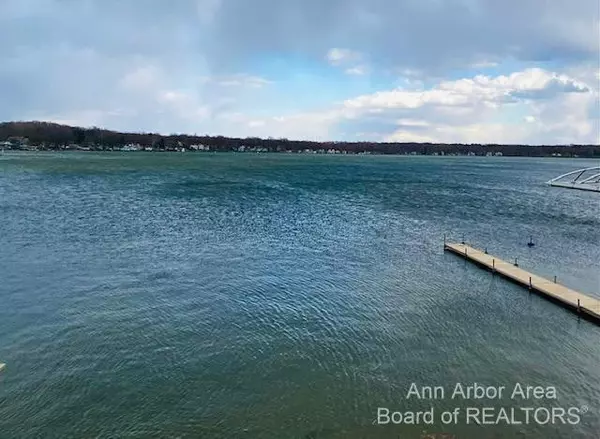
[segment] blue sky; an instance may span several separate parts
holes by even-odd
[[[130,131],[174,132],[326,140],[411,141],[509,143],[600,143],[599,111],[600,7],[596,0],[294,0],[144,0],[0,0],[0,120],[44,120]]]

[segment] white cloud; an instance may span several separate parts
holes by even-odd
[[[365,56],[360,52],[348,49],[338,48],[332,48],[327,53],[325,58],[330,65],[337,67],[343,67],[345,74],[353,76],[363,76],[368,74],[370,69],[364,62]]]
[[[418,142],[441,143],[463,143],[467,144],[471,143],[492,144],[516,144],[525,142],[529,132],[527,128],[523,125],[509,126],[499,123],[487,122],[471,123],[466,119],[461,125],[455,124],[450,125],[442,123],[431,125],[424,133],[416,132],[404,129],[398,129],[391,134],[385,137],[385,141],[392,142]]]
[[[249,128],[257,128],[265,126],[265,121],[261,120],[252,120],[247,123],[247,124]]]
[[[456,107],[446,105],[449,101],[444,99],[430,100],[430,104],[408,110],[417,113],[426,119],[426,124],[418,125],[403,119],[398,120],[398,128],[385,139],[389,141],[418,141],[472,143],[525,143],[540,144],[600,143],[598,122],[590,113],[590,109],[598,103],[598,94],[590,89],[585,92],[572,92],[580,89],[570,88],[555,89],[552,80],[538,80],[538,75],[523,74],[511,75],[512,79],[500,78],[490,78],[486,83],[488,87],[465,87],[463,80],[445,84],[444,89],[450,96],[455,96],[459,89],[463,100],[469,103]],[[544,90],[544,86],[553,92],[545,94],[544,99],[530,99],[526,93],[514,100],[504,100],[503,96],[511,95],[516,91]],[[519,119],[514,116],[526,110],[529,114]],[[489,99],[496,99],[493,106],[486,105]],[[547,73],[547,77],[554,78],[562,76]],[[562,85],[570,82],[561,80]]]
[[[198,83],[201,85],[215,85],[223,87],[259,88],[261,88],[272,83],[273,82],[262,77],[246,74],[235,74],[231,75],[211,76],[202,76],[198,78]]]
[[[348,75],[357,76],[363,76],[369,73],[369,67],[364,62],[365,56],[360,52],[348,49],[338,48],[332,48],[327,53],[325,58],[330,65],[338,67],[344,67],[344,73]]]
[[[358,65],[347,69],[346,68],[345,73],[349,75],[362,76],[367,74],[369,70],[366,66],[362,65]]]
[[[485,69],[495,67],[499,66],[497,62],[489,61],[480,61],[471,64],[470,67],[474,69]]]
[[[160,73],[156,67],[151,65],[146,65],[137,67],[126,73],[124,77],[120,81],[121,86],[127,89],[146,89],[150,87],[158,81]]]
[[[303,113],[286,116],[279,116],[248,120],[246,125],[250,130],[245,132],[244,136],[252,136],[297,139],[320,141],[326,141],[332,138],[336,125],[343,117],[342,113],[336,109]]]
[[[588,113],[597,100],[597,93],[585,83],[566,74],[537,69],[527,69],[510,75],[478,76],[451,81],[443,81],[427,90],[409,90],[399,89],[379,92],[350,99],[331,109],[289,116],[262,119],[255,127],[260,127],[260,133],[276,132],[276,136],[306,139],[339,139],[340,132],[358,139],[382,140],[394,142],[521,143],[598,143],[597,125]],[[525,112],[527,116],[517,116]]]
[[[431,126],[429,122],[425,120],[419,119],[402,118],[398,120],[398,124],[403,126],[418,127],[426,127]]]
[[[431,136],[417,133],[405,130],[397,130],[392,134],[385,136],[383,139],[384,142],[404,142],[411,143],[409,142],[422,143],[435,143],[436,139]]]
[[[77,125],[99,125],[114,128],[166,132],[203,132],[236,136],[282,137],[315,140],[364,140],[408,142],[514,143],[598,143],[598,123],[589,113],[598,107],[598,87],[594,88],[597,67],[581,68],[556,72],[539,69],[528,69],[508,75],[488,76],[481,75],[450,81],[441,81],[427,89],[399,88],[355,97],[323,109],[282,116],[275,115],[261,117],[236,108],[236,97],[244,90],[262,94],[263,79],[246,74],[203,78],[199,80],[212,95],[180,87],[165,70],[151,63],[139,60],[121,75],[115,94],[100,107],[86,107],[73,111],[37,114],[35,118],[66,122]]]
[[[327,52],[326,57],[327,61],[332,65],[337,66],[350,63],[356,62],[362,60],[362,54],[358,52],[349,49],[339,48],[332,48]]]
[[[271,83],[272,82],[261,77],[244,74],[239,74],[223,77],[219,77],[212,79],[212,83],[225,87],[243,87],[260,88]]]
[[[335,138],[373,134],[373,140],[389,136],[406,139],[473,140],[490,138],[536,142],[562,142],[597,141],[600,115],[598,96],[599,13],[597,0],[521,0],[373,0],[289,0],[281,3],[271,0],[184,0],[168,3],[152,0],[140,8],[134,1],[1,0],[0,26],[4,30],[0,43],[0,120],[51,118],[126,130],[209,132],[213,134]],[[533,68],[505,75],[467,75],[461,80],[449,80],[457,71],[488,72],[513,65],[553,65],[556,72]],[[326,102],[326,96],[353,96],[351,86],[380,87],[384,80],[402,75],[402,79],[376,93],[359,92],[341,105]],[[317,76],[323,65],[335,65],[341,78],[334,86]],[[342,75],[372,75],[373,81],[344,79]],[[261,76],[269,71],[269,80],[287,82],[284,91]],[[275,117],[295,109],[298,115]]]
[[[376,108],[399,109],[414,109],[425,106],[472,106],[478,103],[489,103],[492,108],[496,104],[514,101],[518,98],[532,98],[546,94],[549,96],[563,92],[585,92],[589,89],[586,85],[564,75],[560,75],[537,68],[533,68],[520,72],[516,72],[508,76],[503,75],[495,77],[480,75],[474,77],[451,81],[443,81],[433,88],[425,90],[406,90],[401,88],[389,91],[385,91],[346,100],[344,104],[347,109],[365,109]]]

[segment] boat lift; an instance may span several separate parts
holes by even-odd
[[[600,166],[595,167],[586,168],[573,171],[559,176],[547,182],[551,186],[582,190],[600,192]]]

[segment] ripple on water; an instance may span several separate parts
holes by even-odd
[[[0,419],[9,437],[307,437],[348,438],[420,435],[421,429],[378,429],[371,425],[377,405],[413,409],[403,397],[410,382],[450,385],[458,381],[509,385],[519,382],[557,386],[561,405],[591,405],[600,398],[598,328],[562,309],[441,251],[444,232],[454,239],[467,234],[468,240],[505,258],[518,257],[522,264],[548,276],[556,274],[574,289],[598,291],[597,262],[600,258],[597,199],[574,191],[556,191],[538,183],[582,165],[573,161],[490,159],[463,160],[390,157],[328,157],[229,155],[73,155],[0,160],[0,211],[3,215],[0,298],[0,359],[10,365],[1,378]],[[600,419],[590,416],[578,427],[500,427],[477,431],[478,437],[590,437],[600,429]],[[534,233],[538,245],[530,251],[523,244]],[[456,433],[471,438],[473,432],[458,426]]]

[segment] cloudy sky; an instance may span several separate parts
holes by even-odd
[[[0,120],[44,120],[130,131],[177,132],[325,140],[413,141],[531,143],[600,143],[599,108],[600,70],[600,5],[596,0],[0,0]]]

